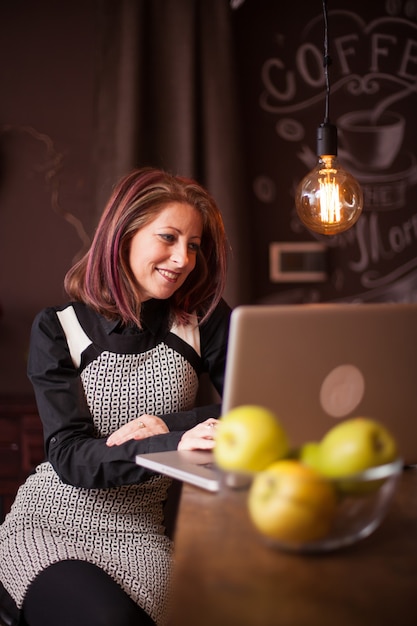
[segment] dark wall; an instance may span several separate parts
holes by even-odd
[[[235,34],[241,98],[238,116],[243,118],[247,182],[247,206],[242,207],[242,219],[247,219],[254,243],[249,254],[254,278],[251,290],[255,302],[366,299],[416,300],[417,278],[416,136],[417,18],[414,2],[383,0],[331,0],[329,9],[332,63],[331,119],[336,123],[343,114],[358,110],[374,110],[383,100],[401,121],[400,130],[394,130],[386,149],[391,158],[385,163],[377,163],[369,134],[351,149],[341,138],[340,158],[365,188],[365,210],[357,225],[347,234],[325,240],[310,235],[294,216],[294,187],[315,162],[315,128],[323,121],[324,91],[322,63],[323,27],[320,0],[282,3],[277,0],[247,0],[231,13]],[[111,141],[114,125],[111,97],[121,86],[108,71],[118,73],[111,58],[118,31],[117,10],[124,2],[95,0],[60,3],[53,0],[18,0],[1,3],[0,10],[0,231],[0,393],[30,391],[26,375],[26,359],[31,321],[40,308],[65,301],[62,284],[66,271],[87,246],[107,191],[103,186],[103,170],[112,183],[112,167],[105,166],[114,154]],[[328,280],[314,283],[276,283],[269,279],[269,247],[271,242],[318,241],[326,243]],[[107,101],[103,101],[102,82],[106,84]]]
[[[94,148],[98,39],[97,3],[77,1],[63,4],[52,0],[32,1],[1,2],[0,13],[0,82],[1,86],[0,112],[0,300],[2,311],[0,322],[0,393],[18,392],[30,389],[26,376],[26,359],[30,326],[35,313],[44,306],[61,303],[64,297],[62,285],[64,274],[77,256],[85,249],[94,219],[94,189],[95,179]]]
[[[253,299],[265,302],[331,300],[417,300],[417,3],[398,0],[329,0],[328,15],[331,64],[329,70],[331,86],[330,119],[339,128],[339,155],[341,163],[361,182],[365,200],[363,215],[352,229],[338,236],[314,236],[303,227],[295,214],[294,193],[296,185],[313,167],[316,160],[316,128],[324,121],[325,93],[323,62],[324,30],[321,1],[280,3],[275,0],[246,0],[233,14],[239,63],[242,108],[245,116],[248,175],[248,195],[254,244],[253,262],[257,279],[253,286]],[[273,283],[269,274],[269,247],[272,242],[295,242],[325,243],[328,278],[323,282]],[[358,111],[365,112],[361,129],[354,117]]]

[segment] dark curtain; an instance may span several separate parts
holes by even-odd
[[[222,211],[231,247],[229,275],[225,297],[232,306],[248,301],[250,296],[248,225],[237,79],[231,18],[232,10],[227,0],[126,0],[116,3],[105,0],[102,4],[101,19],[102,45],[97,104],[98,114],[97,154],[99,163],[98,210],[102,209],[102,201],[107,194],[109,185],[132,166],[152,165],[195,178],[210,190]]]

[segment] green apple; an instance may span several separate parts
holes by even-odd
[[[266,469],[256,475],[250,488],[248,499],[248,507],[250,518],[257,529],[265,536],[287,544],[301,544],[315,541],[324,538],[329,532],[335,515],[337,504],[336,492],[331,481],[324,478],[320,473],[296,460],[290,459],[285,459],[272,464]]]
[[[273,462],[286,456],[289,452],[289,444],[287,435],[285,430],[275,414],[266,408],[255,405],[241,405],[231,410],[220,418],[217,428],[214,452],[215,461],[222,470],[234,472],[256,472],[263,469]]]
[[[320,443],[315,441],[311,441],[303,444],[300,448],[298,454],[298,459],[304,464],[308,466],[316,469],[320,469]]]
[[[398,455],[397,444],[392,434],[380,423],[373,419],[365,417],[356,417],[342,421],[328,431],[320,442],[319,463],[320,471],[326,476],[334,478],[344,477],[361,472],[372,467],[388,463],[396,459]]]

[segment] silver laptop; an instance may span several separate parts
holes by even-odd
[[[181,481],[190,483],[196,486],[209,491],[216,492],[220,489],[220,477],[219,472],[215,466],[213,456],[210,451],[167,451],[141,454],[136,456],[136,463],[146,468],[171,477]]]
[[[407,464],[417,464],[417,304],[379,303],[356,304],[350,303],[336,304],[328,303],[293,305],[250,305],[238,307],[232,312],[222,408],[223,415],[232,408],[244,404],[256,404],[268,407],[274,411],[286,429],[293,448],[307,441],[319,440],[325,432],[340,420],[359,415],[372,417],[386,425],[397,439],[401,455]],[[192,476],[194,471],[191,464],[188,468]],[[166,467],[160,472],[169,473]]]

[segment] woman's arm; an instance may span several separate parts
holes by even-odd
[[[95,435],[93,421],[85,397],[78,370],[73,365],[65,336],[54,309],[45,309],[35,318],[32,328],[28,364],[28,375],[33,385],[39,412],[43,425],[46,456],[63,482],[86,488],[105,488],[136,483],[149,478],[149,473],[134,462],[136,454],[154,451],[176,449],[184,431],[176,431],[136,440],[129,441],[120,446],[107,447],[105,438],[99,438]]]

